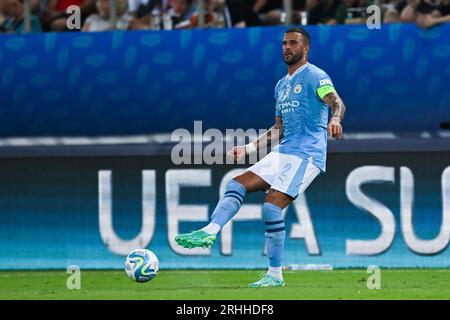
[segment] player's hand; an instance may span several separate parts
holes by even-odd
[[[238,161],[244,158],[245,158],[246,154],[245,146],[235,146],[227,153],[227,157],[228,157],[233,160],[237,160]]]
[[[340,123],[340,119],[337,117],[333,117],[329,123],[327,129],[328,130],[328,134],[337,139],[342,139],[343,134],[343,130],[342,127]]]

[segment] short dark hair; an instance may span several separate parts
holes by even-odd
[[[310,45],[310,35],[308,31],[304,29],[299,27],[294,27],[296,28],[291,28],[286,31],[285,33],[296,32],[301,34],[304,40],[304,44],[309,45]]]

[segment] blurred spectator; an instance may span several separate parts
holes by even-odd
[[[260,19],[264,25],[278,25],[284,23],[285,15],[284,4],[283,0],[244,0],[250,4],[254,11],[259,15]],[[317,0],[292,0],[293,20],[292,20],[294,24],[300,24],[300,12],[305,12],[314,6]]]
[[[197,14],[197,8],[193,1],[194,0],[172,0],[172,7],[169,13],[172,18],[173,24],[174,24],[174,28],[178,29],[183,28],[187,28],[191,27],[190,19]]]
[[[0,30],[3,32],[12,33],[21,33],[25,32],[24,9],[23,0],[2,0],[1,11],[2,9],[2,22],[0,26]],[[31,15],[30,32],[41,32],[42,30],[41,24],[39,19],[36,15]]]
[[[184,29],[198,27],[197,0],[117,0],[117,29]],[[263,25],[278,25],[284,23],[286,18],[283,0],[205,0],[205,27],[243,27]],[[66,20],[71,15],[66,13],[67,8],[72,5],[80,6],[83,31],[103,31],[113,29],[109,22],[109,0],[29,0],[31,13],[31,31],[60,31],[67,30]],[[365,22],[365,9],[375,0],[292,0],[293,9],[292,24],[330,24],[349,24]],[[428,28],[441,23],[450,22],[450,0],[384,0],[384,23],[401,22],[412,22],[423,28]],[[0,27],[2,32],[24,32],[23,0],[0,0]]]
[[[86,18],[90,15],[96,12],[95,0],[49,0],[47,8],[41,16],[41,21],[43,22],[45,30],[60,31],[67,31],[66,19],[71,15],[66,13],[68,7],[75,5],[80,7],[82,23],[83,24]]]
[[[256,12],[259,16],[264,25],[277,25],[281,23],[281,17],[283,10],[283,0],[249,0],[253,8],[254,12]]]
[[[133,17],[131,24],[131,29],[150,29],[148,28],[157,29],[171,29],[173,23],[171,19],[169,11],[171,7],[170,6],[170,0],[128,0],[129,6],[129,12]],[[164,18],[170,19],[170,25],[164,25]]]
[[[338,8],[336,15],[336,22],[339,24],[360,24],[366,22],[365,12],[367,7],[373,3],[369,0],[343,0],[343,1]]]
[[[128,0],[128,13],[129,13],[134,16],[137,17],[138,8],[147,6],[149,2],[153,2],[155,1],[147,0]]]
[[[401,0],[392,8],[386,12],[384,20],[385,23],[401,22],[416,22],[421,27],[426,28],[431,27],[439,23],[450,22],[450,0]]]
[[[4,16],[3,12],[4,8],[4,1],[2,0],[0,0],[0,28],[3,24],[5,19]]]
[[[400,20],[403,22],[414,22],[417,9],[417,8],[421,2],[421,0],[407,0],[406,4],[400,13]]]
[[[388,10],[385,15],[384,21],[385,23],[406,22],[414,22],[416,17],[417,8],[421,4],[422,0],[399,0],[394,6],[394,7]],[[423,7],[427,7],[426,3]]]
[[[243,0],[211,0],[212,5],[215,16],[214,17],[214,27],[220,27],[233,28],[231,27],[242,28],[252,26],[257,26],[261,25],[261,21],[256,13],[254,12],[249,4]]]
[[[450,0],[442,0],[436,3],[425,1],[421,1],[419,5],[417,6],[415,20],[418,25],[423,28],[429,28],[441,23],[450,22]]]
[[[294,2],[294,8],[300,8],[297,10],[303,10],[309,12],[313,7],[317,5],[318,0],[293,0]],[[303,7],[302,5],[303,3]]]
[[[39,16],[39,10],[41,5],[41,1],[43,0],[29,0],[29,4],[31,13],[37,16]],[[47,0],[43,1],[43,3],[46,7],[47,4]],[[4,1],[5,0],[0,0],[0,2]]]
[[[309,13],[308,20],[308,24],[316,25],[317,24],[327,24],[331,25],[337,23],[337,13],[339,8],[341,4],[339,0],[318,0],[317,5],[313,7]]]
[[[400,17],[403,10],[408,4],[408,0],[400,0],[390,5],[388,9],[386,11],[384,15],[384,23],[392,23],[401,22],[401,21]]]
[[[307,18],[311,9],[317,5],[317,0],[292,0],[293,2],[293,24],[297,24],[306,25],[307,23]]]
[[[155,1],[149,0],[128,0],[128,12],[132,17],[130,24],[130,29],[136,29],[134,30],[142,29],[146,29],[150,28],[150,23],[149,10],[147,13],[147,8],[152,9],[154,5]],[[152,7],[150,8],[150,4]]]
[[[81,31],[94,32],[112,30],[114,29],[111,23],[110,18],[110,0],[96,0],[96,6],[99,13],[90,15],[86,20]],[[128,12],[128,7],[127,0],[116,0],[116,16],[117,14],[116,29],[121,30],[125,30],[129,29],[132,16]]]
[[[439,10],[442,16],[446,16],[450,15],[450,1],[448,0],[441,0],[439,7]]]
[[[225,27],[225,17],[218,12],[214,12],[216,5],[215,0],[205,0],[204,24],[203,27],[206,28],[212,28]],[[189,19],[179,23],[174,28],[180,29],[191,28],[195,28],[199,27],[199,14],[198,9],[191,15]]]

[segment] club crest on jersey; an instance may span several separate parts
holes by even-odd
[[[298,94],[299,93],[301,92],[302,88],[300,84],[297,84],[294,88],[294,93]]]

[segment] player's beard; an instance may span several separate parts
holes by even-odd
[[[293,65],[297,63],[299,61],[303,59],[303,52],[301,51],[296,54],[292,54],[290,59],[288,61],[285,56],[283,56],[284,62],[288,65]]]

